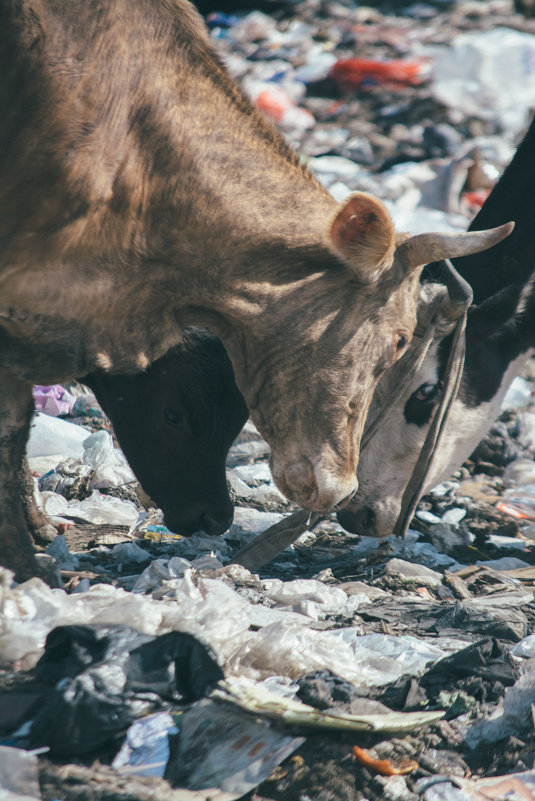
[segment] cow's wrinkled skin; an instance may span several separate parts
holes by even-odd
[[[31,383],[53,383],[95,371],[138,372],[176,345],[185,325],[203,325],[221,336],[254,422],[272,447],[272,470],[276,483],[289,498],[306,508],[326,512],[347,500],[356,489],[356,468],[362,427],[376,382],[407,348],[415,323],[419,268],[431,259],[460,255],[484,248],[506,235],[507,230],[451,241],[442,235],[415,237],[396,235],[386,209],[374,198],[358,193],[341,208],[303,166],[275,130],[240,93],[215,54],[199,14],[186,0],[4,0],[0,7],[0,251],[3,255],[0,276],[0,549],[2,561],[23,576],[36,570],[31,545],[5,469],[18,460],[27,433]],[[17,545],[11,545],[14,530],[19,532]]]
[[[474,304],[469,311],[466,335],[466,359],[460,389],[424,487],[425,492],[450,476],[472,452],[499,414],[502,401],[511,381],[521,370],[535,348],[535,230],[533,223],[535,208],[535,119],[512,160],[469,228],[476,230],[497,225],[512,217],[516,221],[513,234],[488,252],[452,260],[457,270],[474,288]],[[372,536],[385,536],[391,533],[399,513],[402,497],[428,430],[431,416],[441,398],[443,377],[451,339],[446,333],[435,340],[422,366],[403,397],[396,397],[393,375],[387,374],[379,384],[371,407],[370,418],[386,399],[394,400],[381,427],[361,456],[358,469],[359,489],[353,501],[337,515],[343,527],[352,532]],[[410,361],[411,354],[409,350],[395,367],[402,370],[404,360]]]
[[[227,487],[225,463],[229,448],[247,419],[248,410],[235,382],[231,364],[218,337],[200,329],[185,330],[181,343],[155,362],[143,373],[132,375],[118,375],[98,371],[81,378],[82,382],[91,387],[112,423],[121,448],[144,490],[164,513],[166,525],[173,531],[186,536],[202,530],[211,535],[223,534],[229,527],[233,518],[233,507]]]

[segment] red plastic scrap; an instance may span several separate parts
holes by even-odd
[[[479,189],[463,192],[461,196],[461,206],[465,206],[469,212],[477,213],[490,193],[490,189],[485,188],[483,189]]]
[[[395,59],[383,62],[374,60],[357,58],[341,59],[331,68],[330,76],[334,83],[343,88],[357,88],[376,85],[380,85],[392,88],[398,88],[404,86],[414,86],[423,83],[429,75],[429,64],[424,61],[406,61],[399,59]]]

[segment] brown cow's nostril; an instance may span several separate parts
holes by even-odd
[[[287,466],[284,472],[285,478],[288,488],[294,492],[302,494],[304,493],[311,494],[315,489],[315,479],[314,472],[310,464],[303,461],[299,461],[291,463]]]

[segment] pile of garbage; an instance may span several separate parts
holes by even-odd
[[[535,799],[535,401],[534,360],[507,393],[500,418],[465,465],[421,501],[406,538],[373,539],[344,533],[333,515],[320,520],[268,563],[249,571],[236,556],[262,532],[283,522],[295,508],[277,491],[267,466],[269,448],[249,421],[228,455],[227,476],[236,511],[233,525],[223,537],[182,537],[165,528],[162,514],[141,491],[93,394],[79,385],[34,388],[36,411],[27,453],[37,501],[59,533],[39,558],[55,568],[59,590],[34,579],[17,585],[9,571],[0,569],[0,798],[4,801],[93,801],[160,798],[172,801],[383,801],[468,801],[489,798]],[[509,160],[529,120],[535,80],[535,24],[514,12],[510,1],[397,3],[364,7],[341,0],[265,5],[262,10],[205,9],[211,34],[237,79],[339,200],[356,188],[372,192],[386,201],[399,227],[410,231],[464,229]]]

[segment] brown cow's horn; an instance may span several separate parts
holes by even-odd
[[[411,237],[400,244],[396,252],[406,260],[408,270],[416,268],[431,262],[439,261],[446,258],[455,258],[469,255],[483,251],[497,244],[510,234],[514,227],[514,223],[510,222],[496,228],[480,231],[422,234]]]
[[[472,288],[468,282],[458,273],[449,259],[440,260],[440,264],[441,277],[448,290],[448,293],[441,307],[442,311],[447,318],[451,320],[455,320],[459,318],[471,304],[473,299],[473,293]]]

